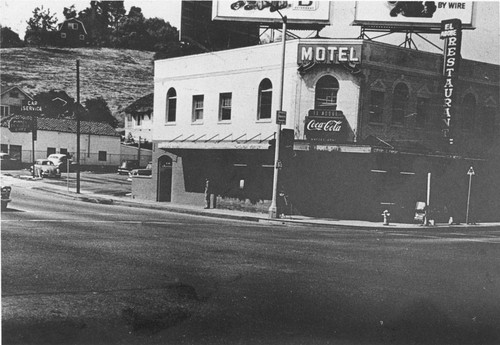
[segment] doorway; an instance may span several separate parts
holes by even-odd
[[[172,160],[169,156],[163,155],[158,160],[158,196],[157,201],[162,202],[171,202],[172,178]]]

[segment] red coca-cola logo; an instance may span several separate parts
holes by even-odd
[[[341,120],[330,120],[325,122],[312,119],[307,123],[306,128],[307,130],[314,131],[336,132],[340,132],[341,130],[343,121]]]

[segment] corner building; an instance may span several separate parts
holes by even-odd
[[[465,218],[469,178],[467,171],[472,165],[477,175],[470,203],[471,213],[477,221],[498,218],[498,136],[499,70],[497,65],[462,60],[459,83],[455,88],[452,128],[455,144],[451,146],[442,136],[443,96],[442,55],[408,49],[361,39],[299,39],[286,42],[283,99],[283,110],[287,112],[286,124],[281,127],[294,137],[293,147],[283,151],[278,190],[287,196],[282,212],[343,219],[381,220],[382,210],[389,209],[395,221],[412,221],[416,202],[426,200],[427,176],[431,173],[431,207],[437,220],[453,216],[457,219]],[[267,212],[272,193],[274,151],[270,142],[276,131],[276,112],[279,108],[282,43],[264,45],[156,61],[155,69],[153,141],[153,178],[148,181],[133,181],[134,196],[164,202],[203,205],[205,180],[209,178],[217,195],[218,207],[243,208]]]

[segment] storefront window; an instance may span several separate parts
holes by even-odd
[[[268,79],[263,79],[259,86],[259,98],[258,115],[258,119],[270,119],[272,110],[272,82]]]
[[[464,98],[462,104],[462,128],[464,131],[473,132],[475,128],[476,108],[476,102],[475,97],[471,94],[467,94]]]
[[[192,121],[194,122],[203,120],[204,99],[204,95],[197,95],[193,96],[193,108]]]
[[[176,120],[176,100],[177,98],[175,89],[171,88],[168,90],[167,97],[167,101],[166,118],[166,122],[175,122]]]
[[[370,112],[369,121],[373,123],[382,123],[383,121],[383,115],[384,101],[385,93],[382,91],[373,90],[371,91]]]
[[[399,83],[394,89],[393,98],[392,121],[393,124],[402,124],[405,116],[408,102],[409,94],[408,87],[403,83]]]
[[[337,106],[337,94],[339,89],[339,85],[338,80],[331,76],[324,76],[318,80],[316,85],[315,98],[315,109],[332,110],[336,110]]]
[[[219,121],[224,121],[231,120],[231,114],[232,98],[232,94],[230,93],[221,93],[220,95],[219,110]]]

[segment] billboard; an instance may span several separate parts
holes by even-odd
[[[453,19],[459,19],[462,23],[462,28],[467,29],[474,29],[474,4],[470,1],[465,2],[451,1],[453,2],[430,1],[420,2],[422,1],[356,1],[354,25],[370,26],[374,27],[407,28],[440,29],[442,20]]]
[[[274,9],[278,9],[281,14],[287,17],[288,23],[293,24],[330,25],[330,17],[331,1],[240,1],[214,0],[212,16],[214,20],[242,21],[246,21],[264,23],[282,23],[282,17]],[[271,10],[274,5],[273,11]]]

